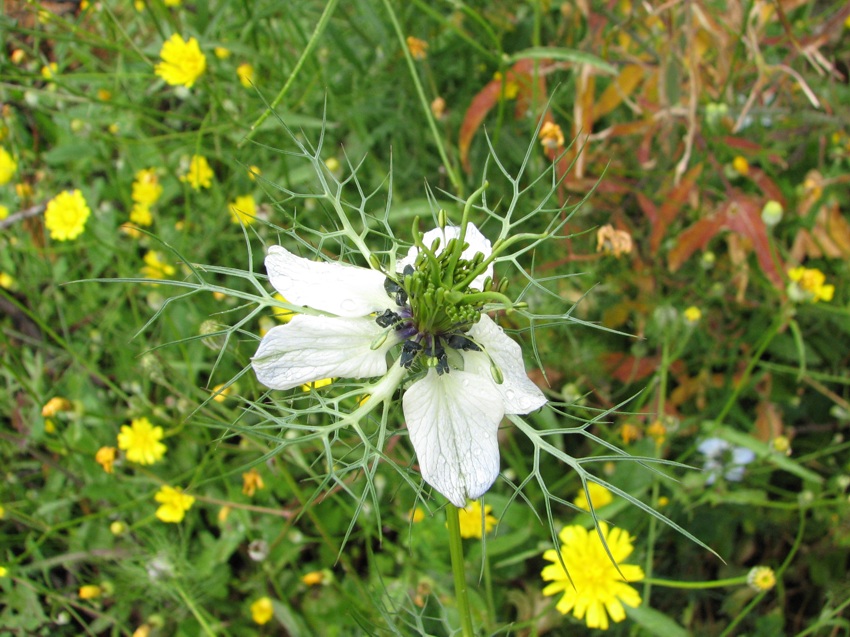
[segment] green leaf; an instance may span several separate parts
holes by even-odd
[[[608,74],[613,75],[617,74],[616,68],[595,55],[574,49],[541,47],[532,47],[518,52],[512,55],[508,58],[508,62],[512,64],[522,59],[551,60],[584,64],[588,64]]]
[[[647,631],[652,635],[663,635],[666,637],[690,637],[691,633],[677,623],[666,615],[649,607],[643,606],[636,608],[625,607],[628,617]]]

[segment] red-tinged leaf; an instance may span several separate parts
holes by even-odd
[[[647,196],[640,192],[639,191],[636,195],[639,206],[653,226],[657,222],[658,216],[657,209],[655,205]]]
[[[461,162],[466,173],[471,171],[468,155],[471,142],[487,115],[498,102],[503,95],[503,84],[513,82],[518,86],[517,101],[515,112],[517,119],[529,111],[531,97],[536,95],[536,99],[545,99],[545,81],[542,74],[538,73],[537,91],[532,90],[532,77],[535,61],[526,59],[519,61],[510,69],[506,72],[504,78],[493,79],[485,85],[483,89],[476,94],[466,112],[460,129],[458,145]]]
[[[658,368],[660,364],[660,356],[638,358],[630,354],[626,354],[621,352],[614,352],[602,355],[602,362],[612,376],[617,380],[626,384],[639,381],[652,375]]]
[[[704,249],[712,238],[723,228],[723,218],[719,215],[714,215],[699,220],[691,226],[680,233],[675,245],[668,254],[668,266],[671,272],[675,272],[687,260],[692,256],[695,251]]]
[[[653,224],[650,240],[650,249],[653,253],[657,251],[669,225],[675,218],[694,188],[696,180],[701,173],[702,164],[698,164],[688,171],[680,183],[668,194],[664,198],[664,202],[658,210],[657,218]]]
[[[786,200],[779,186],[762,170],[756,167],[750,167],[748,176],[761,190],[768,199],[778,201],[784,208],[786,205]]]
[[[731,136],[723,136],[723,144],[731,148],[752,153],[759,153],[763,148],[757,143],[747,139]]]
[[[782,289],[784,285],[783,276],[781,271],[782,265],[772,253],[767,228],[761,217],[761,206],[758,200],[745,195],[741,195],[732,199],[726,209],[725,224],[731,231],[749,239],[755,252],[762,271],[778,289]]]

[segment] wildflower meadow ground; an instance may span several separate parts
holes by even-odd
[[[843,1],[521,2],[136,0],[60,2],[5,1],[0,60],[0,414],[0,636],[503,635],[757,636],[846,634],[850,625],[850,181],[850,5]]]

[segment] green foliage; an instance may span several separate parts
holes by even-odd
[[[267,393],[249,367],[259,339],[292,305],[273,297],[262,262],[269,244],[367,266],[371,254],[387,268],[399,247],[410,245],[413,219],[433,220],[441,207],[456,222],[471,192],[490,182],[470,217],[492,240],[525,236],[497,259],[496,276],[509,282],[508,295],[528,305],[498,318],[523,347],[530,375],[546,393],[551,406],[526,417],[510,416],[500,430],[502,477],[484,499],[500,522],[483,540],[464,540],[472,618],[480,634],[596,634],[542,593],[543,555],[564,525],[606,520],[636,539],[629,562],[645,569],[641,606],[607,631],[615,634],[814,635],[846,630],[850,536],[850,380],[848,376],[850,225],[847,61],[850,44],[847,3],[672,3],[648,13],[650,3],[450,2],[202,2],[181,4],[103,0],[69,11],[71,3],[7,3],[0,77],[3,98],[0,143],[17,165],[0,189],[0,286],[1,464],[0,517],[0,635],[451,635],[459,627],[442,499],[422,483],[400,411],[388,406],[354,422],[366,384],[343,381],[307,392]],[[167,453],[154,465],[133,464],[120,449],[111,474],[95,458],[132,420],[144,416],[161,429]],[[207,67],[191,88],[167,85],[155,71],[162,45],[173,34],[197,38]],[[79,189],[92,212],[78,238],[57,242],[45,226],[45,205],[67,189]],[[177,486],[196,500],[176,525],[156,518],[162,486]],[[143,169],[152,169],[162,190],[150,207],[152,225],[130,222]],[[615,498],[590,514],[571,504],[591,483],[606,485]],[[776,588],[758,593],[742,583],[758,564],[776,571]],[[211,186],[195,189],[187,175],[193,155],[208,159]],[[262,627],[252,619],[251,603],[269,597],[274,616]],[[231,203],[249,194],[256,201],[256,219],[231,212]],[[699,446],[715,437],[727,445],[710,465]],[[428,42],[425,59],[416,59],[408,35]],[[237,67],[253,65],[253,83],[240,83]],[[762,214],[769,201],[781,204],[778,222]],[[98,597],[81,599],[84,585],[100,586]]]

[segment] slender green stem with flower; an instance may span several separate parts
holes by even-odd
[[[461,634],[465,637],[474,637],[474,633],[468,598],[465,563],[464,561],[462,540],[460,529],[458,508],[450,503],[446,507],[447,524],[449,532],[449,544],[454,582],[457,607],[461,622]]]

